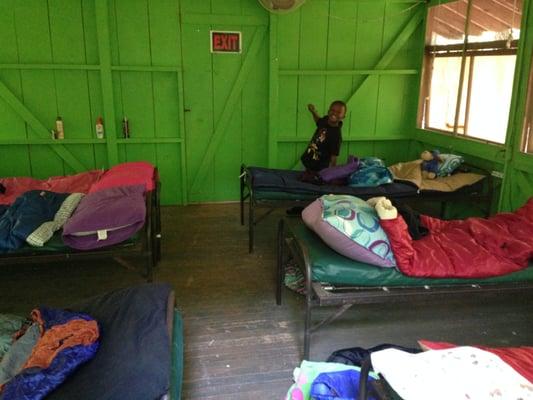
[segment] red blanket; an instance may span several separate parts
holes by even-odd
[[[0,195],[0,204],[7,205],[14,203],[17,197],[30,190],[45,190],[60,193],[88,193],[93,183],[99,180],[104,171],[102,170],[94,170],[73,175],[52,177],[44,180],[40,180],[29,177],[13,177],[0,179],[0,183],[4,185],[6,189],[5,193]]]
[[[441,278],[449,277],[470,278],[481,278],[501,275],[517,271],[527,267],[529,261],[533,256],[533,197],[523,207],[513,213],[501,213],[487,219],[481,218],[469,218],[465,220],[446,221],[423,215],[420,222],[431,231],[428,235],[414,242],[408,232],[406,223],[401,216],[391,220],[382,220],[381,225],[388,235],[398,266],[402,273],[411,276]]]

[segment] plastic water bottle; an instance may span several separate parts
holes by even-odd
[[[96,137],[99,139],[103,139],[104,137],[104,131],[103,118],[100,116],[99,116],[96,121],[95,129],[96,133]]]
[[[56,135],[57,139],[64,139],[64,127],[62,118],[59,116],[58,116],[55,122],[56,126]]]
[[[130,137],[129,123],[127,117],[124,117],[122,123],[123,137],[127,139],[128,138]]]

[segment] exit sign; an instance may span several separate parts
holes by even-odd
[[[241,32],[233,31],[210,31],[211,41],[211,53],[241,53]]]

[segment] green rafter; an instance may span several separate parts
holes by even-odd
[[[111,66],[111,51],[109,25],[108,4],[108,0],[95,0],[96,10],[96,20],[98,47],[101,70],[100,76],[104,115],[104,120],[109,121],[106,126],[106,139],[108,163],[111,167],[119,162],[117,145],[116,118],[115,114],[113,88],[113,82]]]
[[[3,98],[8,105],[29,125],[30,125],[37,135],[41,138],[50,138],[50,132],[42,122],[16,97],[2,81],[0,81],[0,98]],[[69,151],[62,145],[58,145],[55,142],[50,148],[73,169],[78,172],[85,171],[87,168]]]
[[[277,144],[277,133],[279,129],[279,69],[278,46],[278,37],[277,33],[278,29],[278,17],[274,14],[270,14],[269,39],[269,56],[270,60],[269,65],[269,98],[268,151],[268,166],[274,168],[277,163],[277,153],[278,149]]]
[[[415,31],[423,20],[425,15],[425,7],[420,7],[403,29],[396,37],[394,41],[383,55],[374,68],[374,70],[382,70],[392,61],[404,44],[408,41],[410,37]],[[360,89],[369,81],[370,75],[367,75],[358,87],[354,91],[351,96],[346,102],[348,110],[353,109],[355,98]]]
[[[197,190],[199,183],[204,179],[213,160],[218,147],[224,136],[237,102],[250,72],[255,58],[259,51],[262,43],[266,34],[266,28],[261,26],[256,29],[248,52],[227,100],[210,141],[205,152],[195,177],[191,186],[191,192]]]

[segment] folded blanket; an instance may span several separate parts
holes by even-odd
[[[55,232],[63,227],[85,195],[82,193],[72,193],[63,202],[54,216],[53,220],[47,221],[43,223],[28,236],[26,238],[26,242],[32,246],[41,247],[52,237]]]
[[[64,193],[56,193],[36,190],[27,192],[18,198],[0,218],[0,252],[5,251],[14,250],[22,246],[29,235],[45,222],[53,220],[63,201],[67,198],[68,194]]]
[[[22,349],[18,358],[12,365],[20,371],[4,371],[4,376],[9,376],[9,380],[0,386],[0,400],[21,399],[41,399],[62,383],[78,366],[93,358],[99,346],[99,328],[97,322],[87,315],[63,310],[50,309],[43,307],[32,310],[33,328],[27,332],[34,335],[36,326],[40,334],[38,339],[29,356],[25,361],[19,359],[25,355]],[[20,340],[28,335],[24,334]]]
[[[410,182],[417,186],[420,190],[428,190],[446,192],[452,192],[466,186],[474,184],[484,178],[484,175],[473,173],[458,173],[448,176],[442,177],[438,177],[434,179],[426,179],[422,177],[421,160],[400,163],[390,166],[389,169],[395,180],[405,181]]]
[[[529,399],[533,390],[533,385],[497,356],[489,352],[473,347],[458,347],[444,350],[432,350],[416,354],[407,353],[394,349],[389,349],[376,352],[371,355],[372,364],[375,371],[383,375],[394,390],[403,398],[413,400],[485,399]]]

